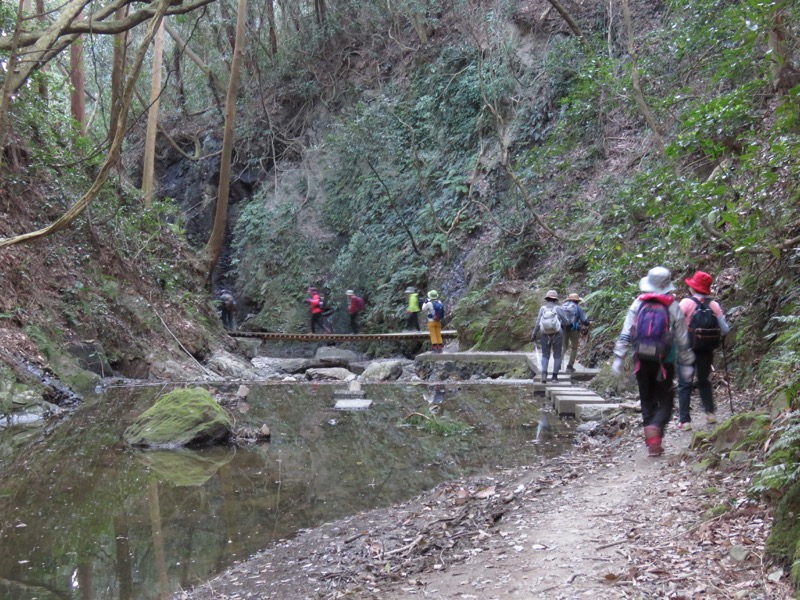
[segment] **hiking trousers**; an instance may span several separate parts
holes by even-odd
[[[636,375],[639,391],[642,413],[643,426],[658,426],[663,436],[664,430],[672,415],[674,402],[674,388],[673,383],[675,368],[675,363],[666,363],[660,364],[656,362],[639,361]]]
[[[419,318],[418,317],[419,312],[409,312],[408,314],[406,326],[407,329],[413,329],[420,332]]]
[[[715,410],[712,385],[710,381],[710,377],[713,360],[713,350],[695,350],[695,376],[697,381],[697,385],[704,412],[713,414]],[[690,409],[693,384],[692,380],[686,381],[678,377],[679,417],[681,423],[691,422]]]
[[[353,334],[359,334],[359,325],[358,321],[359,313],[351,313],[350,316],[350,327]]]
[[[552,353],[553,361],[553,375],[557,375],[560,371],[562,358],[563,332],[553,334],[540,334],[540,341],[542,353],[541,359],[542,377],[546,378],[548,370],[549,359]]]
[[[573,368],[576,360],[581,331],[579,330],[572,330],[564,332],[564,345],[563,354],[569,354],[568,363],[568,368]]]
[[[430,320],[427,322],[429,331],[431,343],[434,346],[439,346],[443,344],[443,341],[441,331],[442,325],[441,321]]]

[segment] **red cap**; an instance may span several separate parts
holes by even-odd
[[[699,293],[707,295],[711,294],[710,290],[713,279],[711,275],[702,271],[698,271],[690,278],[685,279],[685,283],[691,288]]]

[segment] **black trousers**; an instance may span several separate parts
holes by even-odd
[[[675,370],[674,363],[661,363],[646,361],[640,361],[636,376],[639,389],[643,424],[645,426],[656,425],[663,432],[672,415],[674,402],[674,387],[673,383]]]

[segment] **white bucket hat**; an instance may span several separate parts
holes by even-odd
[[[639,286],[642,292],[661,294],[666,294],[676,289],[671,281],[671,273],[667,268],[658,266],[649,270],[647,276],[641,279]]]

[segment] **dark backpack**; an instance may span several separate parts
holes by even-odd
[[[570,331],[576,331],[580,329],[581,324],[578,317],[578,306],[576,302],[570,301],[566,301],[562,306],[566,316],[570,324]]]
[[[634,355],[640,360],[662,363],[672,349],[672,334],[670,328],[670,319],[668,307],[655,300],[643,301],[639,308],[631,335],[633,342]]]
[[[445,317],[445,313],[444,306],[442,302],[438,300],[434,300],[432,303],[433,309],[433,321],[443,321]]]
[[[690,320],[689,327],[690,342],[693,350],[705,351],[715,349],[720,346],[722,334],[718,319],[710,306],[710,299],[706,298],[702,301],[693,296],[688,297],[695,302],[697,306]]]

